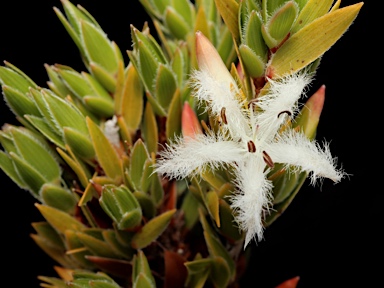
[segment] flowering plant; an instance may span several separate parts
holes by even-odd
[[[302,103],[323,54],[343,35],[353,21],[364,3],[340,7],[340,1],[285,0],[273,1],[202,0],[193,2],[187,0],[139,1],[153,21],[158,40],[153,35],[146,22],[141,30],[131,25],[132,50],[128,50],[129,63],[125,63],[120,48],[109,39],[96,20],[81,6],[62,0],[64,13],[55,7],[55,12],[77,47],[87,72],[79,72],[65,65],[45,65],[49,79],[48,88],[42,88],[13,64],[6,62],[0,69],[0,80],[5,101],[21,125],[4,124],[0,136],[0,143],[4,149],[0,154],[0,168],[18,185],[29,192],[37,201],[35,205],[46,221],[32,223],[36,233],[31,236],[40,248],[59,264],[55,268],[59,277],[38,276],[46,287],[238,287],[246,270],[250,243],[263,240],[263,231],[285,211],[309,176],[313,185],[317,179],[329,178],[336,183],[347,175],[337,163],[326,142],[321,145],[314,139],[325,96],[325,85]],[[298,282],[296,278],[282,285]]]

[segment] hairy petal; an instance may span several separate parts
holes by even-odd
[[[223,126],[224,129],[228,129],[232,137],[237,140],[241,138],[245,135],[250,135],[250,130],[247,117],[245,116],[244,105],[238,98],[236,94],[237,88],[236,84],[233,79],[229,82],[214,78],[208,71],[203,70],[201,71],[194,71],[191,78],[192,87],[195,92],[195,97],[200,101],[207,101],[212,113],[217,117],[221,116],[222,109],[225,108],[225,112],[228,125]]]
[[[290,130],[289,130],[279,136],[276,142],[270,145],[268,152],[274,162],[285,163],[289,166],[290,165],[295,166],[300,171],[304,171],[311,174],[311,183],[314,184],[318,178],[328,178],[338,183],[346,174],[341,170],[336,169],[336,158],[333,158],[330,152],[329,145],[324,141],[323,148],[315,141],[310,141],[304,134]]]
[[[164,150],[159,152],[160,158],[157,163],[154,171],[167,176],[171,178],[180,179],[203,172],[206,169],[215,169],[226,163],[232,165],[235,161],[244,158],[244,149],[240,149],[237,143],[223,139],[218,136],[208,136],[200,134],[197,134],[192,138],[177,139],[174,143],[166,145]]]
[[[246,235],[244,247],[245,248],[251,240],[257,237],[258,241],[262,240],[264,227],[263,229],[262,217],[268,212],[268,208],[271,203],[272,195],[271,197],[272,184],[273,183],[266,178],[266,173],[269,171],[264,171],[265,165],[262,159],[257,158],[253,154],[250,158],[249,156],[246,161],[239,162],[235,172],[237,184],[239,191],[235,194],[231,196],[231,206],[235,213],[235,218],[241,230],[246,231]]]
[[[306,86],[310,83],[311,79],[310,75],[304,72],[301,72],[276,80],[269,79],[270,87],[268,93],[262,96],[257,103],[263,112],[258,114],[256,118],[256,121],[260,128],[259,133],[269,137],[274,135],[278,129],[286,120],[288,113],[292,115],[292,116],[298,112],[298,101],[303,93]]]

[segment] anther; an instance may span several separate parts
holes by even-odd
[[[226,108],[224,107],[222,107],[221,111],[220,115],[221,113],[222,122],[223,120],[224,124],[228,124],[227,123],[226,113],[225,115]]]
[[[251,140],[247,142],[248,150],[249,152],[254,153],[256,152],[256,147],[253,141],[251,141]]]
[[[269,167],[273,168],[274,166],[274,164],[271,158],[267,153],[268,152],[263,151],[262,154],[263,152],[263,158],[265,162]]]
[[[286,110],[282,111],[278,114],[277,118],[278,117],[279,119],[280,115],[281,115],[285,113],[289,116],[293,115],[292,114],[290,111]]]
[[[256,98],[252,99],[248,102],[248,110],[251,106],[252,104],[252,106],[256,105],[256,102],[258,102],[258,99]]]

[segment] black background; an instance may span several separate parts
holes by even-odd
[[[326,84],[326,98],[316,139],[329,141],[332,154],[337,156],[345,171],[353,176],[335,185],[326,179],[321,186],[312,187],[307,182],[286,212],[265,233],[265,240],[254,247],[255,253],[249,268],[251,272],[247,287],[270,288],[291,277],[301,276],[298,287],[381,287],[382,271],[383,239],[379,229],[383,227],[382,214],[383,195],[381,169],[382,150],[378,150],[382,125],[380,106],[382,91],[379,82],[371,81],[378,65],[377,38],[372,38],[370,32],[373,26],[372,8],[373,1],[366,1],[354,23],[344,35],[324,56],[311,89],[314,93],[322,84]],[[6,60],[21,69],[39,85],[46,87],[47,76],[43,64],[65,64],[79,71],[85,70],[76,47],[53,11],[53,5],[63,10],[59,0],[52,1],[8,1],[0,6],[0,60]],[[35,199],[25,191],[21,190],[0,171],[1,181],[1,236],[3,280],[15,281],[16,287],[38,287],[37,275],[56,276],[52,267],[56,264],[36,246],[29,235],[34,232],[29,223],[44,220],[34,206]],[[130,23],[140,29],[148,18],[138,1],[101,1],[81,0],[72,3],[82,5],[94,16],[110,39],[115,41],[122,51],[131,50]],[[0,124],[9,123],[18,124],[4,102],[0,101]],[[343,0],[341,6],[346,6],[358,2]]]

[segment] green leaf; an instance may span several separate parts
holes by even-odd
[[[88,133],[87,128],[83,114],[71,103],[68,101],[64,100],[57,96],[52,94],[48,94],[48,93],[42,90],[42,94],[49,108],[50,115],[54,120],[59,129],[63,130],[63,127],[69,127],[79,131],[80,132],[86,134]]]
[[[62,98],[64,98],[68,96],[66,95],[71,95],[71,93],[67,86],[64,83],[57,72],[55,68],[55,66],[51,66],[46,64],[44,66],[47,72],[48,76],[50,80],[47,83],[50,89],[56,94]]]
[[[142,228],[142,229],[135,234],[132,239],[131,246],[136,249],[141,249],[146,247],[158,238],[164,231],[167,227],[172,217],[176,211],[176,209],[172,209],[163,213],[147,222]]]
[[[181,135],[182,128],[181,125],[182,106],[180,94],[180,90],[178,89],[177,89],[174,94],[168,112],[168,116],[166,120],[166,131],[167,141],[170,141],[176,137]]]
[[[95,265],[88,260],[86,257],[92,253],[86,249],[83,244],[78,238],[77,235],[76,230],[68,230],[68,229],[63,232],[65,241],[66,249],[67,249],[66,253],[77,262],[77,266],[83,267],[85,269],[94,269]]]
[[[150,219],[154,217],[156,214],[156,209],[154,201],[149,195],[143,192],[139,191],[136,191],[133,193],[137,200],[140,204],[140,206],[143,212],[143,214],[146,219]]]
[[[150,158],[147,150],[142,140],[138,139],[135,143],[132,149],[130,161],[130,173],[131,179],[137,189],[140,190],[141,188],[141,183],[144,166],[148,158]]]
[[[286,210],[300,190],[303,184],[307,178],[307,173],[301,173],[299,177],[296,182],[297,184],[291,191],[290,195],[282,202],[276,205],[274,205],[273,209],[270,213],[266,218],[265,223],[265,227],[267,227],[271,225],[278,217],[282,215],[282,213]]]
[[[37,246],[41,249],[51,258],[62,266],[65,267],[75,267],[77,264],[65,253],[65,249],[52,244],[47,238],[39,235],[34,234],[30,234],[31,237]]]
[[[38,138],[32,136],[32,134],[23,132],[23,130],[14,128],[10,130],[11,132],[16,149],[17,147],[18,155],[33,167],[49,182],[54,181],[58,181],[61,173],[59,165],[54,155],[53,157],[53,152],[46,143],[41,142]]]
[[[64,133],[64,137],[66,145],[68,145],[74,153],[84,159],[93,159],[95,156],[95,151],[93,147],[92,143],[88,135],[84,135],[84,134],[78,131],[68,127],[64,127],[63,131]]]
[[[45,98],[41,92],[41,90],[39,91],[35,89],[30,89],[30,95],[31,95],[34,102],[40,113],[37,117],[41,117],[48,126],[51,131],[56,134],[60,137],[60,141],[63,142],[62,135],[62,130],[50,113],[49,105],[45,99]]]
[[[132,259],[134,250],[127,244],[120,241],[117,231],[104,229],[102,232],[102,235],[107,244],[115,251],[115,253],[126,259]]]
[[[87,227],[71,215],[56,208],[41,204],[35,202],[35,205],[43,216],[53,228],[61,234],[64,234],[67,230],[80,231],[84,230]]]
[[[174,8],[180,15],[183,19],[185,23],[186,23],[191,27],[193,26],[194,22],[195,11],[194,7],[196,7],[188,0],[172,0],[170,4],[170,6]]]
[[[186,39],[187,34],[191,31],[191,30],[187,22],[183,18],[173,7],[169,6],[166,9],[164,16],[164,20],[167,26],[171,32],[173,36],[177,39]]]
[[[85,168],[84,164],[80,162],[77,158],[72,152],[69,147],[66,147],[65,151],[66,149],[70,154],[71,152],[71,156],[65,153],[62,149],[58,148],[57,149],[58,152],[63,159],[75,173],[77,176],[81,184],[84,188],[87,187],[88,183],[88,179],[92,178],[91,177],[90,173],[87,168]]]
[[[313,0],[308,0],[303,8],[300,12],[291,30],[292,34],[296,32],[306,25],[313,21],[314,20],[322,16],[328,12],[334,1],[335,0],[325,0],[321,1]]]
[[[19,91],[24,94],[28,93],[30,87],[37,88],[37,86],[34,82],[30,81],[24,77],[12,69],[5,67],[0,66],[0,84],[2,85],[9,86]]]
[[[121,165],[121,161],[115,148],[106,137],[99,126],[95,123],[87,116],[86,121],[95,151],[97,159],[100,165],[108,177],[119,182],[123,179]]]
[[[277,51],[272,57],[267,74],[274,78],[293,73],[305,67],[322,55],[339,39],[352,23],[361,9],[363,1],[331,12],[313,21],[301,29],[287,40]]]
[[[246,70],[250,77],[256,78],[257,77],[261,77],[264,73],[265,66],[266,62],[263,61],[262,57],[258,56],[249,46],[242,44],[239,47],[239,52]]]
[[[238,15],[239,5],[237,1],[233,0],[215,0],[215,2],[216,6],[226,25],[227,26],[236,42],[238,42],[240,38],[239,29],[238,19]]]
[[[233,241],[238,241],[242,239],[243,235],[237,226],[234,217],[234,211],[233,211],[228,203],[222,199],[219,199],[219,209],[220,221],[221,225],[219,228],[220,233],[229,239]]]
[[[204,258],[206,259],[199,259],[191,261],[186,262],[185,265],[188,271],[188,277],[186,281],[186,287],[203,288],[207,280],[209,275],[211,272],[211,270],[213,259],[209,258]]]
[[[150,102],[146,102],[145,110],[141,129],[145,143],[149,153],[156,153],[158,149],[158,141],[159,143],[158,134],[158,130],[156,118],[151,105]]]
[[[157,74],[154,85],[155,85],[155,91],[156,99],[165,110],[167,110],[172,100],[177,87],[175,76],[172,70],[167,66],[163,64],[160,64],[157,70]]]
[[[30,124],[35,128],[50,141],[60,148],[64,149],[65,145],[63,139],[60,135],[56,133],[56,130],[52,130],[51,126],[48,123],[45,118],[35,116],[31,115],[25,115],[25,120],[26,118]]]
[[[247,22],[246,21],[246,26],[243,33],[244,33],[243,38],[242,44],[245,44],[251,48],[262,60],[266,61],[267,57],[267,47],[265,44],[261,31],[262,23],[258,13],[255,12],[257,11],[252,11],[249,16],[249,18]]]
[[[143,288],[141,287],[148,288],[154,288],[156,287],[156,283],[151,271],[148,261],[143,251],[139,250],[138,251],[136,255],[135,254],[132,261],[133,263],[132,277],[133,287],[138,288]]]
[[[213,257],[219,257],[224,259],[224,263],[228,266],[228,271],[231,275],[227,278],[232,280],[235,275],[235,263],[234,261],[227,250],[220,241],[215,235],[214,231],[212,229],[209,225],[202,212],[200,212],[200,221],[203,227],[204,231],[204,236],[210,256]]]
[[[96,238],[91,235],[88,235],[86,230],[83,231],[85,232],[77,232],[76,234],[78,238],[89,251],[93,254],[101,257],[114,258],[119,257],[118,253],[117,255],[114,250],[110,248],[109,244],[102,240]]]
[[[42,185],[47,182],[47,178],[46,180],[42,174],[31,165],[25,161],[20,157],[14,153],[12,151],[10,154],[13,163],[17,172],[17,173],[28,188],[33,196],[39,200],[40,200],[39,194],[38,194],[40,189]]]
[[[89,22],[85,21],[80,21],[80,31],[81,39],[84,49],[86,55],[90,62],[96,63],[104,68],[111,73],[115,73],[118,68],[118,62],[120,59],[116,58],[115,51],[106,35],[100,28]]]
[[[27,189],[28,187],[19,175],[14,165],[12,160],[7,154],[0,150],[0,169],[15,183],[21,188],[23,189]]]
[[[233,271],[228,270],[230,269],[225,259],[221,257],[213,257],[213,259],[209,276],[214,285],[214,287],[220,288],[224,288],[228,287],[228,286],[231,281],[231,274],[233,274]]]
[[[263,27],[261,31],[263,35],[265,42],[271,49],[278,46],[285,39],[289,32],[298,14],[298,5],[293,1],[288,1],[282,6],[276,10],[268,21]]]
[[[62,79],[67,88],[76,96],[80,99],[81,99],[86,95],[90,95],[94,94],[94,91],[89,84],[89,82],[85,79],[84,74],[79,73],[73,70],[64,68],[63,66],[62,68],[57,68],[55,69]]]
[[[75,207],[77,203],[77,200],[74,194],[69,190],[54,184],[49,183],[45,183],[40,189],[39,194],[44,204],[58,209],[72,215],[74,211]]]
[[[214,191],[209,191],[206,195],[206,204],[208,211],[215,222],[217,227],[219,227],[221,226],[220,222],[219,207],[219,199],[217,193]]]
[[[27,94],[24,94],[12,87],[3,85],[2,88],[4,99],[11,111],[17,116],[22,117],[26,114],[37,115],[35,116],[40,116],[40,113],[33,101]]]
[[[109,92],[114,93],[116,88],[116,80],[115,75],[114,75],[110,73],[103,67],[97,63],[93,62],[89,62],[89,68],[91,72],[104,88],[108,90]]]
[[[148,46],[146,46],[141,40],[140,42],[139,40],[137,50],[138,48],[138,57],[140,65],[140,70],[138,70],[142,80],[143,80],[146,90],[155,95],[154,89],[154,85],[153,84],[157,75],[157,70],[160,63],[159,63],[157,58],[152,54]]]
[[[143,87],[136,69],[133,65],[129,65],[126,70],[126,74],[120,103],[116,101],[115,104],[119,107],[115,107],[115,109],[123,118],[128,127],[131,131],[131,133],[135,133],[137,129],[138,129],[142,119],[144,102],[143,98]]]
[[[86,106],[92,112],[100,117],[104,118],[108,118],[113,116],[115,112],[114,109],[114,105],[113,101],[105,99],[105,98],[90,96],[85,96],[83,99]]]
[[[198,209],[195,209],[199,206],[199,202],[193,194],[188,192],[189,193],[186,193],[182,201],[182,204],[180,209],[183,211],[185,224],[186,228],[190,230],[197,222],[199,218]]]

